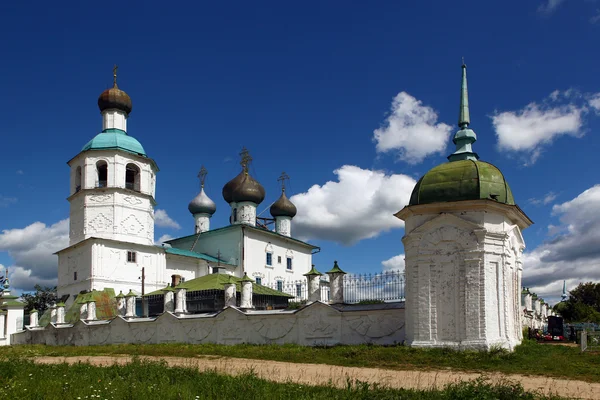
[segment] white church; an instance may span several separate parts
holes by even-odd
[[[126,92],[118,88],[115,67],[113,87],[102,92],[97,101],[102,117],[102,131],[87,143],[76,156],[68,162],[70,169],[70,216],[69,247],[58,251],[58,296],[70,305],[80,292],[113,288],[115,293],[132,291],[138,294],[164,288],[171,283],[173,275],[180,276],[183,281],[218,272],[242,278],[245,274],[259,284],[276,286],[284,283],[305,280],[304,274],[311,270],[312,253],[319,248],[292,237],[292,222],[297,209],[286,196],[283,175],[281,196],[269,207],[275,229],[268,229],[264,219],[257,225],[256,207],[265,200],[265,189],[248,172],[251,159],[246,149],[242,151],[241,172],[223,187],[222,196],[231,209],[230,225],[211,229],[210,220],[217,207],[204,191],[205,168],[200,172],[202,187],[200,193],[189,203],[189,210],[195,221],[195,232],[185,237],[171,240],[161,246],[154,245],[154,213],[158,165],[146,153],[141,143],[127,132],[127,121],[132,110],[132,102]],[[144,272],[144,287],[142,288],[142,267]]]

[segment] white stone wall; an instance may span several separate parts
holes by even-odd
[[[228,308],[217,314],[208,314],[178,317],[170,313],[165,313],[155,319],[139,320],[128,320],[118,317],[109,322],[100,322],[88,323],[80,321],[73,325],[58,327],[51,325],[39,330],[29,330],[12,336],[13,343],[21,344],[72,345],[90,345],[136,343],[166,343],[171,342],[236,344],[240,343],[263,344],[274,343],[278,344],[293,343],[309,346],[319,345],[358,344],[370,343],[384,345],[399,344],[404,341],[404,309],[394,309],[342,312],[321,303],[314,303],[298,311],[265,313],[257,312],[245,313],[235,308]]]
[[[241,262],[241,252],[242,234],[241,230],[232,229],[214,232],[212,232],[200,237],[193,250],[197,252],[207,254],[216,258],[219,251],[221,255],[221,259],[230,264],[238,266]],[[195,235],[177,243],[182,248],[190,248],[196,239]]]
[[[171,282],[171,275],[179,275],[187,281],[202,276],[209,274],[208,265],[206,261],[198,259],[170,254],[166,254],[166,269],[163,280],[166,284],[162,287]]]
[[[405,230],[406,278],[407,342],[415,346],[428,347],[446,347],[487,349],[496,345],[511,349],[522,340],[521,325],[520,295],[522,268],[520,259],[524,245],[519,227],[498,209],[441,213],[433,207],[422,208],[422,213],[412,212],[406,218]]]

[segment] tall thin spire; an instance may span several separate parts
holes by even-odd
[[[462,82],[461,89],[460,108],[458,125],[462,130],[468,127],[470,123],[469,107],[468,100],[467,75],[466,74],[466,65],[463,57],[462,72]]]
[[[568,298],[566,287],[566,280],[564,280],[563,283],[563,289],[561,297],[561,301],[566,301]]]
[[[454,161],[469,160],[476,161],[480,158],[474,151],[473,153],[472,144],[477,140],[477,136],[473,130],[469,128],[470,122],[466,70],[466,65],[463,57],[462,70],[462,74],[460,106],[458,125],[460,129],[454,134],[453,142],[456,146],[456,149],[454,153],[448,156],[448,161]]]

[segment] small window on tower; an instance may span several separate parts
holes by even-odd
[[[291,257],[287,257],[287,268],[288,270],[292,270],[292,259]]]
[[[131,190],[140,191],[140,170],[138,166],[134,164],[130,163],[131,164],[127,164],[126,169],[125,184],[126,188]]]
[[[282,260],[281,256],[278,256],[278,264],[281,264]]]
[[[234,208],[233,211],[233,222],[237,222],[237,208]]]
[[[266,265],[271,266],[272,266],[272,253],[266,253]]]
[[[136,263],[136,252],[132,251],[128,251],[127,254],[127,261],[132,263]]]
[[[74,272],[74,280],[77,280],[77,272]]]
[[[102,188],[107,186],[108,170],[108,166],[106,162],[107,161],[100,161],[96,163],[97,171],[97,185],[95,186]]]
[[[80,191],[81,190],[82,180],[82,171],[81,166],[79,166],[76,168],[75,175],[75,188],[74,192],[76,193]]]

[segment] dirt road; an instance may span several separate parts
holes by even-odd
[[[234,375],[252,371],[261,378],[278,382],[292,382],[311,385],[330,384],[345,388],[348,379],[379,384],[395,388],[417,389],[442,388],[447,384],[453,382],[476,379],[484,374],[455,371],[402,371],[371,368],[346,367],[318,364],[291,363],[250,359],[202,356],[196,358],[140,356],[140,359],[155,361],[164,360],[168,365],[195,368],[201,371],[214,370],[226,374]],[[567,397],[576,397],[584,399],[600,399],[600,383],[590,383],[579,381],[536,376],[508,375],[497,373],[484,375],[495,381],[507,379],[520,382],[526,390],[548,394],[552,393]],[[132,356],[80,356],[78,357],[37,357],[34,362],[47,364],[84,362],[100,366],[129,363]]]

